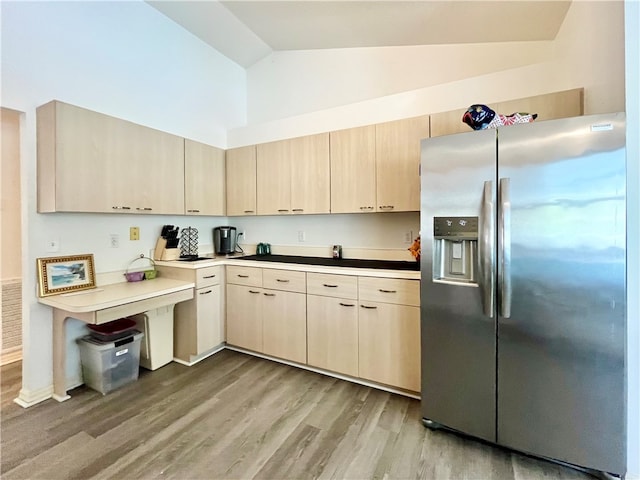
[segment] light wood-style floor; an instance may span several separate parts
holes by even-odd
[[[152,372],[142,370],[139,380],[104,396],[83,386],[70,392],[73,398],[63,403],[50,400],[25,410],[12,402],[20,390],[20,362],[2,367],[1,479],[78,479],[101,478],[133,479],[146,478],[187,479],[368,479],[372,478],[389,479],[592,479],[588,475],[569,468],[520,455],[441,431],[431,431],[422,426],[419,401],[231,351],[225,350],[190,368],[173,363]]]

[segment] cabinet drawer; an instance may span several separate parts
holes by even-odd
[[[273,269],[263,269],[263,288],[302,293],[306,293],[306,272]]]
[[[255,267],[227,266],[227,283],[250,286],[261,287],[262,285],[262,269]]]
[[[417,280],[394,279],[367,277],[359,277],[358,282],[358,298],[362,301],[370,301],[415,306],[420,306],[420,282]]]
[[[307,273],[307,293],[317,295],[343,298],[348,299],[357,299],[358,289],[358,277],[354,276],[329,274]]]
[[[221,278],[221,266],[215,266],[211,267],[198,268],[196,271],[196,289],[201,288],[208,286],[216,285],[220,284]]]

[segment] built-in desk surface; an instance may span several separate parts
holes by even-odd
[[[65,323],[68,318],[72,318],[93,324],[100,324],[131,315],[192,299],[195,283],[165,278],[157,278],[138,282],[109,284],[95,289],[39,298],[40,303],[53,307],[53,355],[54,399],[61,401],[68,399],[66,388],[66,338]]]

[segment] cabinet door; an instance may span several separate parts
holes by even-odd
[[[249,287],[231,284],[227,284],[227,326],[226,330],[227,334],[227,342],[232,345],[245,348],[259,352],[263,352],[263,332],[262,289],[255,287]]]
[[[357,300],[307,295],[307,330],[308,364],[317,367],[356,377],[358,376],[358,305]]]
[[[421,140],[429,137],[429,116],[422,116],[376,125],[376,172],[377,194],[377,211],[385,212],[390,211],[420,211],[420,178],[419,173],[421,149]]]
[[[287,214],[291,213],[291,171],[289,155],[291,145],[289,140],[267,143],[257,145],[257,215],[268,215]]]
[[[120,177],[126,177],[129,181],[135,183],[129,187],[135,196],[133,213],[172,214],[184,214],[184,138],[121,120],[127,133],[126,138],[130,139],[126,154],[122,156],[125,160],[127,167],[119,172]]]
[[[220,325],[222,316],[221,301],[221,285],[214,285],[196,290],[197,314],[197,330],[196,355],[203,353],[219,345],[223,342]]]
[[[114,198],[122,200],[120,193],[127,191],[123,183],[112,177],[113,171],[112,162],[118,162],[117,145],[108,140],[116,133],[116,119],[74,106],[54,101],[41,106],[37,110],[38,212],[113,212],[118,203],[114,203]]]
[[[231,216],[248,215],[256,215],[256,145],[237,148],[226,150],[226,181],[227,215]]]
[[[307,348],[306,341],[307,337],[306,324],[306,294],[271,290],[264,289],[262,296],[263,320],[263,352],[269,355],[301,363],[307,363]]]
[[[184,140],[179,137],[85,109],[54,101],[38,108],[38,166],[39,208],[41,212],[58,211],[184,214]]]
[[[225,191],[225,150],[186,139],[185,144],[185,207],[187,215],[225,215],[226,196]]]
[[[329,147],[329,133],[306,136],[288,140],[291,177],[290,189],[291,193],[291,213],[298,214],[307,214],[330,213],[330,170]]]
[[[359,376],[363,378],[404,389],[412,391],[420,391],[420,307],[369,302],[360,302],[359,311]]]
[[[331,195],[331,213],[364,213],[376,211],[376,167],[375,160],[376,156],[375,145],[376,134],[374,125],[330,132]]]
[[[580,116],[584,114],[583,103],[583,88],[545,94],[516,100],[496,103],[494,110],[502,115],[509,115],[515,112],[521,112],[534,113],[538,114],[536,121],[542,121],[547,120]]]

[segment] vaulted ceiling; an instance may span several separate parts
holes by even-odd
[[[233,61],[246,68],[276,51],[368,47],[554,40],[572,1],[508,0],[487,1],[483,0],[361,1],[336,0],[332,1],[299,0],[293,1],[242,1],[200,1],[146,0],[149,4]]]

